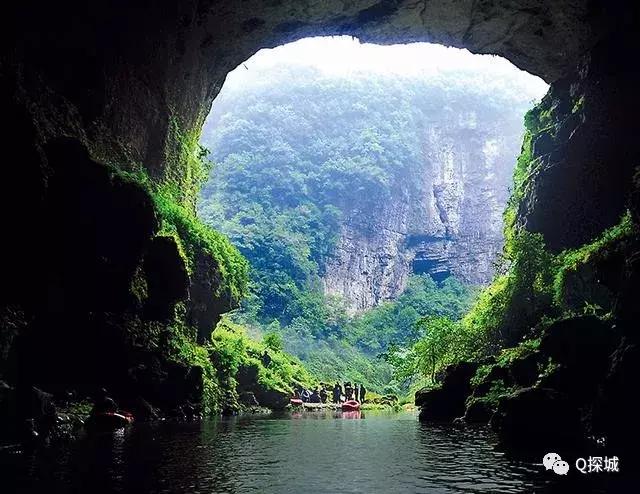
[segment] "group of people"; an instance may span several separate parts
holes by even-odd
[[[352,383],[347,381],[343,386],[337,381],[332,389],[332,403],[339,404],[345,401],[355,400],[361,403],[365,402],[367,390],[364,385],[356,383],[352,385]],[[302,387],[295,388],[294,397],[301,400],[306,403],[327,403],[329,398],[328,385],[324,383],[320,383],[319,387],[309,390]]]

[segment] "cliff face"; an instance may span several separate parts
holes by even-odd
[[[340,238],[333,256],[327,264],[323,280],[325,293],[343,296],[352,312],[363,310],[395,297],[403,290],[410,273],[426,273],[439,281],[452,274],[465,282],[473,284],[486,284],[493,275],[493,265],[502,246],[502,215],[508,196],[508,189],[521,140],[521,133],[517,119],[485,114],[473,110],[450,114],[445,112],[422,129],[422,160],[411,169],[411,177],[397,177],[390,199],[368,214],[353,209],[342,225]]]

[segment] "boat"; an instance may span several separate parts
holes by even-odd
[[[360,404],[358,401],[354,400],[349,400],[342,403],[341,407],[343,411],[356,411],[360,410]]]
[[[291,405],[294,406],[301,406],[303,405],[303,401],[300,399],[292,398],[290,401]]]
[[[115,431],[123,428],[133,423],[134,419],[133,415],[128,412],[105,412],[92,415],[87,421],[87,427],[93,430],[104,431]]]

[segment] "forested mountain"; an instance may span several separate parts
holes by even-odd
[[[205,125],[201,143],[211,151],[212,173],[201,194],[198,213],[205,222],[227,235],[252,265],[252,293],[236,318],[261,332],[275,331],[283,335],[286,348],[306,361],[311,370],[326,378],[348,377],[382,390],[390,381],[389,366],[375,357],[395,343],[409,343],[415,337],[414,324],[423,315],[443,315],[456,319],[469,307],[474,285],[489,281],[494,260],[501,247],[501,217],[522,135],[522,117],[534,96],[518,84],[506,85],[487,71],[457,69],[431,76],[372,73],[328,74],[317,68],[298,64],[255,68],[224,86]]]

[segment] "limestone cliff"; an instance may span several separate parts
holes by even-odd
[[[353,209],[342,225],[340,238],[332,259],[328,262],[323,279],[325,293],[342,295],[351,311],[360,311],[397,296],[404,288],[410,273],[428,273],[437,281],[453,275],[470,284],[484,284],[490,280],[494,272],[493,265],[502,247],[502,215],[508,196],[508,189],[521,140],[521,132],[517,117],[485,113],[471,109],[457,114],[442,113],[422,129],[422,160],[411,169],[411,177],[398,177],[389,200],[367,215]]]

